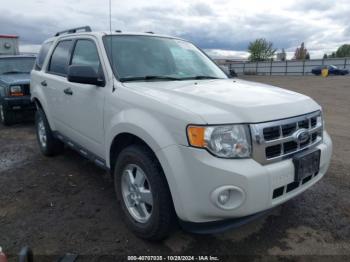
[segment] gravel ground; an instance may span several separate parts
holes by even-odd
[[[171,237],[160,243],[152,243],[138,239],[126,229],[116,202],[110,176],[74,152],[67,149],[64,154],[54,158],[46,158],[40,154],[32,124],[21,124],[10,127],[0,126],[0,245],[13,261],[22,246],[30,245],[36,254],[43,255],[36,259],[50,261],[66,253],[80,254],[79,260],[89,260],[104,255],[115,255],[125,259],[127,255],[166,255],[175,254],[229,256],[235,255],[244,260],[256,259],[269,261],[282,259],[311,261],[330,260],[337,261],[350,260],[350,115],[350,77],[330,77],[326,79],[319,77],[245,77],[249,80],[271,84],[300,92],[312,97],[322,105],[325,113],[326,125],[334,144],[334,152],[332,162],[328,173],[319,183],[296,198],[282,205],[267,215],[245,226],[222,234],[206,236],[199,236],[186,233],[178,229]]]

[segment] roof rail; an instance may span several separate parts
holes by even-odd
[[[67,30],[61,31],[56,33],[55,36],[57,36],[67,33],[65,34],[69,34],[76,33],[78,31],[90,32],[92,31],[90,26],[81,26],[83,27],[72,28]]]
[[[122,31],[120,30],[115,30],[116,33],[122,33]]]
[[[150,31],[144,33],[153,34],[154,34],[154,32]]]

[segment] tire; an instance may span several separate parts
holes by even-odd
[[[153,153],[146,146],[140,145],[133,145],[126,148],[120,153],[115,165],[114,174],[114,185],[118,201],[120,202],[121,209],[123,213],[125,221],[130,230],[134,232],[138,237],[149,240],[161,240],[165,238],[169,235],[173,228],[176,215],[175,214],[172,198],[170,192],[165,176],[159,163]],[[144,201],[141,197],[138,204],[134,203],[134,207],[130,203],[132,200],[132,193],[130,188],[130,184],[127,184],[126,174],[135,173],[135,182],[132,186],[138,187],[137,182],[140,171],[145,176],[143,187],[138,192],[146,192],[150,193],[152,197],[152,201]],[[139,209],[144,210],[143,213],[149,215],[142,218],[142,216],[137,217],[137,212],[140,215]],[[151,206],[145,202],[152,202]]]
[[[0,120],[3,125],[8,126],[14,123],[15,121],[15,117],[13,112],[9,111],[4,109],[3,105],[0,105]]]
[[[41,152],[46,156],[54,156],[62,152],[64,148],[64,144],[61,141],[54,137],[53,133],[50,127],[45,114],[43,110],[39,108],[36,112],[35,117],[35,125],[36,129],[37,139]]]

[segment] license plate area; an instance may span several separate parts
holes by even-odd
[[[315,175],[319,172],[321,151],[319,150],[314,150],[316,151],[305,153],[304,153],[297,155],[293,158],[293,161],[295,169],[295,182],[298,182],[309,176]]]

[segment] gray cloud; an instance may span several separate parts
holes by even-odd
[[[322,11],[329,10],[334,4],[334,2],[330,1],[309,0],[298,0],[300,1],[296,1],[291,7],[291,10],[302,11],[313,11],[311,10]]]
[[[227,11],[222,8],[228,1],[212,2],[205,0],[189,4],[156,4],[151,0],[148,5],[136,4],[125,10],[116,6],[113,13],[113,29],[120,29],[124,31],[152,31],[159,33],[179,36],[190,40],[200,47],[206,49],[221,49],[242,51],[246,50],[249,42],[262,37],[272,41],[276,48],[284,48],[288,50],[294,50],[296,46],[303,42],[312,49],[317,50],[333,49],[342,43],[350,40],[350,5],[344,5],[344,1],[336,5],[332,5],[327,1],[304,0],[295,2],[286,9],[279,12],[266,11],[242,12],[238,9]],[[71,4],[65,0],[61,0],[60,5],[46,11],[45,7],[52,6],[45,1],[38,2],[43,10],[31,10],[27,12],[8,11],[17,9],[6,8],[2,4],[0,20],[1,33],[18,34],[22,42],[26,44],[38,44],[58,31],[68,28],[83,25],[90,24],[94,30],[108,30],[108,13],[106,8],[93,8],[91,3],[97,4],[92,0],[81,1]]]

